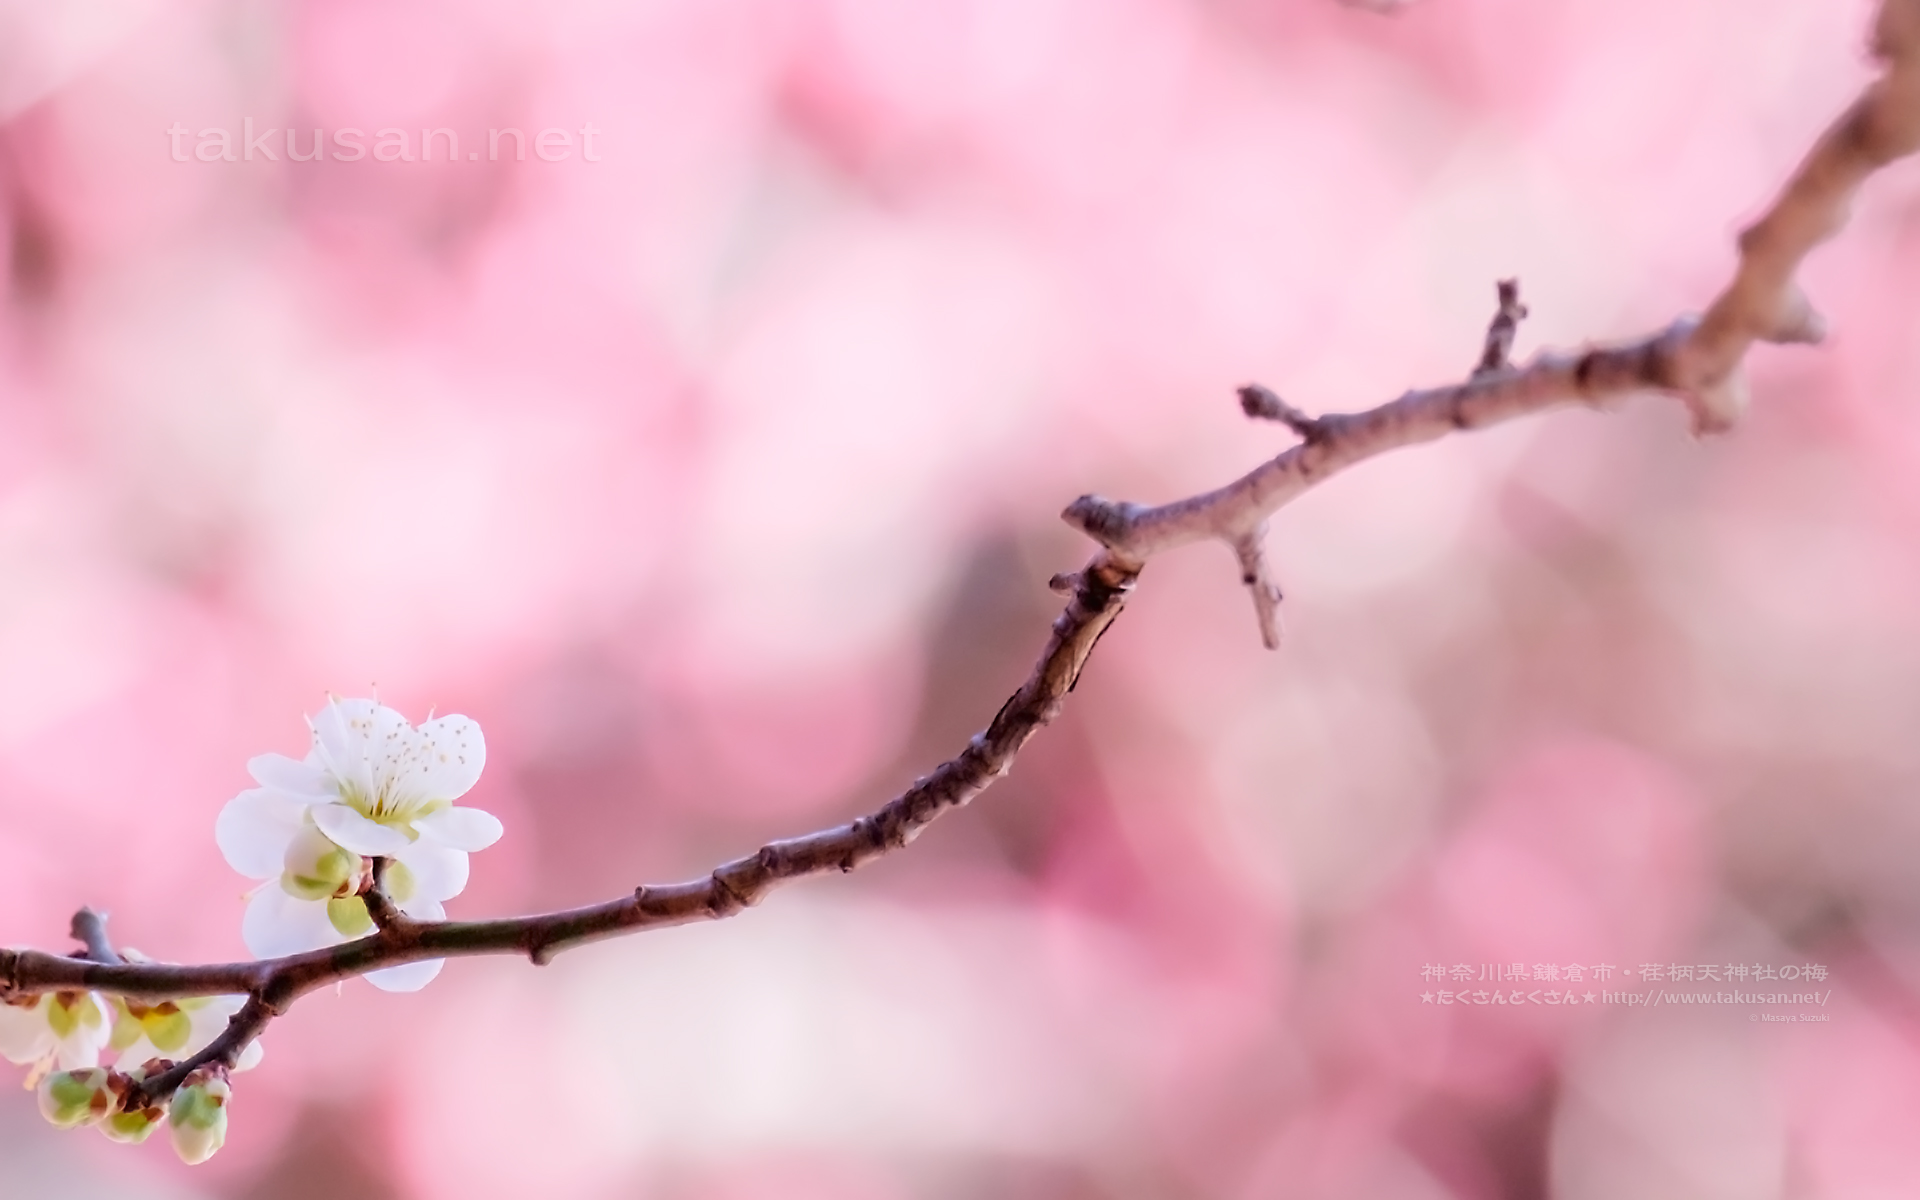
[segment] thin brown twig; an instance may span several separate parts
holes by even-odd
[[[263,1032],[272,1019],[285,1010],[271,1006],[258,994],[253,994],[229,1020],[227,1028],[202,1050],[156,1075],[135,1082],[121,1105],[130,1111],[144,1104],[160,1101],[169,1097],[197,1071],[210,1066],[226,1071],[234,1069],[243,1053]]]
[[[1282,636],[1280,606],[1283,596],[1279,586],[1273,581],[1265,552],[1266,525],[1262,524],[1235,541],[1232,547],[1240,564],[1242,584],[1248,588],[1254,603],[1257,620],[1264,646],[1271,651],[1279,648]]]
[[[1600,405],[1645,390],[1679,392],[1684,384],[1675,362],[1693,329],[1694,321],[1683,317],[1663,330],[1631,342],[1573,353],[1543,352],[1522,367],[1474,377],[1460,383],[1414,391],[1365,412],[1324,415],[1316,419],[1324,434],[1291,448],[1220,489],[1153,507],[1085,495],[1066,508],[1062,518],[1100,543],[1113,561],[1135,566],[1176,547],[1204,540],[1220,540],[1232,548],[1282,506],[1338,471],[1386,451],[1574,403]]]
[[[0,950],[0,974],[6,994],[89,989],[146,1000],[215,994],[247,994],[249,1001],[208,1048],[139,1085],[148,1100],[168,1095],[191,1071],[212,1062],[231,1066],[271,1020],[307,992],[378,969],[433,958],[520,953],[539,965],[577,945],[647,929],[729,916],[755,904],[780,883],[831,871],[848,871],[905,845],[940,814],[964,804],[1005,774],[1024,743],[1053,718],[1076,684],[1092,648],[1123,607],[1137,573],[1108,564],[1097,564],[1078,574],[1071,598],[1030,676],[964,750],[878,810],[845,825],[766,845],[753,855],[722,864],[703,878],[679,884],[639,887],[632,895],[598,905],[534,916],[477,922],[419,922],[393,912],[371,935],[338,946],[259,962],[192,966],[149,964],[106,965],[24,950]],[[385,895],[369,889],[370,914]]]
[[[1312,441],[1325,436],[1327,431],[1320,419],[1311,416],[1289,404],[1269,388],[1257,383],[1249,383],[1237,389],[1242,409],[1248,417],[1279,422],[1288,426],[1305,441]]]
[[[1232,548],[1255,595],[1265,640],[1278,642],[1278,591],[1269,580],[1260,544],[1266,520],[1284,504],[1337,471],[1390,449],[1572,403],[1600,404],[1645,389],[1685,398],[1701,432],[1726,427],[1745,400],[1738,370],[1753,340],[1812,340],[1819,322],[1792,280],[1801,258],[1842,223],[1853,194],[1871,172],[1920,146],[1920,0],[1883,0],[1874,47],[1889,68],[1822,137],[1765,216],[1741,238],[1741,270],[1701,321],[1685,317],[1637,340],[1570,353],[1543,352],[1519,368],[1505,364],[1510,336],[1499,343],[1500,364],[1454,385],[1414,391],[1365,412],[1307,417],[1256,386],[1242,391],[1242,405],[1290,424],[1305,440],[1221,489],[1154,507],[1083,496],[1062,515],[1103,547],[1081,571],[1056,576],[1051,585],[1072,595],[1030,675],[964,750],[872,814],[833,828],[767,845],[694,881],[637,888],[631,896],[562,912],[478,922],[420,922],[400,915],[378,883],[366,893],[375,931],[339,946],[269,960],[199,966],[121,962],[105,939],[104,918],[85,909],[74,918],[75,935],[88,945],[89,960],[0,948],[0,998],[86,988],[141,1000],[242,993],[249,999],[211,1046],[140,1085],[132,1097],[157,1101],[209,1063],[231,1066],[274,1017],[314,989],[375,970],[433,958],[518,953],[541,965],[572,946],[647,929],[726,917],[754,904],[781,883],[830,871],[847,871],[908,844],[931,820],[971,799],[1007,771],[1023,744],[1056,715],[1100,637],[1118,615],[1147,559],[1182,544],[1216,538]],[[1494,329],[1482,359],[1493,357]]]
[[[376,857],[371,860],[371,867],[364,886],[359,894],[367,909],[369,918],[377,930],[385,931],[409,920],[397,907],[386,888],[385,879],[390,860],[383,857]]]
[[[1480,359],[1472,373],[1475,377],[1508,369],[1512,346],[1520,323],[1528,314],[1528,309],[1519,299],[1519,279],[1505,279],[1496,282],[1498,308],[1489,325]]]
[[[95,963],[110,964],[119,964],[125,961],[113,946],[106,929],[108,914],[95,911],[90,907],[83,907],[74,914],[70,924],[70,935],[84,946],[86,957]]]

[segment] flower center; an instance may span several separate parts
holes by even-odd
[[[342,782],[339,793],[341,801],[374,822],[400,830],[411,840],[416,840],[418,835],[411,827],[412,821],[449,807],[452,802],[442,799],[414,799],[394,796],[390,780],[379,780],[373,794],[369,795],[355,784]]]

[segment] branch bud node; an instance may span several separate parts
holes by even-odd
[[[1063,511],[1061,519],[1109,548],[1124,540],[1138,516],[1143,510],[1140,505],[1130,502],[1116,502],[1090,493],[1077,499]]]

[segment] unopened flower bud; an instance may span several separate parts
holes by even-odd
[[[100,1128],[107,1137],[117,1142],[136,1144],[143,1142],[149,1137],[166,1113],[166,1108],[158,1106],[152,1106],[138,1110],[115,1112],[107,1117],[101,1124]]]
[[[136,1144],[146,1140],[166,1114],[164,1103],[134,1101],[137,1107],[123,1108],[110,1112],[100,1124],[101,1131],[110,1139],[119,1142]],[[109,1084],[120,1104],[125,1104],[135,1085],[146,1077],[150,1067],[164,1066],[164,1060],[157,1060],[145,1066],[124,1074],[110,1073]]]
[[[227,1104],[231,1094],[230,1085],[225,1078],[197,1073],[174,1094],[169,1113],[171,1139],[177,1154],[187,1165],[196,1165],[207,1160],[224,1145],[228,1122]]]
[[[293,839],[286,851],[280,885],[286,893],[300,900],[314,901],[349,895],[355,891],[364,867],[362,857],[339,846],[312,824],[305,824]]]
[[[70,1128],[99,1121],[106,1116],[116,1103],[116,1098],[109,1084],[110,1073],[106,1068],[95,1068],[52,1072],[41,1081],[38,1090],[39,1108],[47,1120],[61,1128]]]

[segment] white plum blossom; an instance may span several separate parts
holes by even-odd
[[[35,1076],[50,1066],[66,1070],[95,1067],[112,1031],[112,1022],[107,1005],[96,993],[60,991],[0,1003],[0,1055],[14,1063],[36,1063]]]
[[[104,1055],[114,1056],[114,1064],[122,1073],[156,1058],[179,1061],[204,1049],[226,1028],[230,1018],[245,1004],[240,996],[191,997],[149,1002],[95,993],[59,991],[0,1003],[0,1055],[15,1063],[33,1063],[35,1079],[56,1067],[60,1073],[72,1073],[97,1066]],[[234,1069],[249,1070],[263,1055],[257,1039],[244,1051]],[[128,962],[149,962],[136,950],[122,951]]]
[[[237,995],[181,998],[153,1003],[116,997],[109,1001],[115,1018],[107,1049],[118,1053],[114,1065],[123,1072],[158,1057],[178,1062],[192,1056],[213,1042],[245,1003]],[[239,1072],[253,1068],[263,1056],[262,1044],[257,1038],[243,1051],[233,1069]]]
[[[465,889],[469,853],[493,844],[503,833],[499,820],[480,810],[452,804],[475,784],[485,763],[485,745],[477,722],[455,714],[413,726],[399,713],[372,700],[334,698],[309,721],[313,746],[302,762],[274,753],[253,758],[247,768],[260,787],[241,793],[226,805],[216,823],[216,841],[231,866],[243,875],[268,881],[251,894],[243,922],[243,939],[254,956],[269,959],[362,937],[373,927],[360,893],[373,857],[386,858],[385,890],[404,914],[422,920],[442,919],[443,902]],[[369,972],[368,981],[389,991],[415,991],[439,973],[440,959]]]

